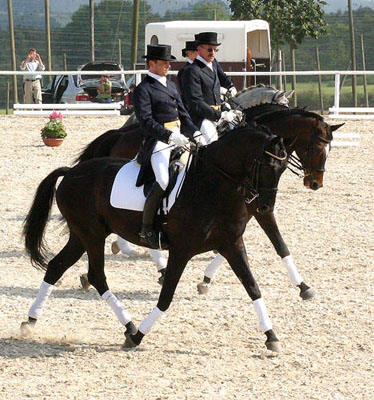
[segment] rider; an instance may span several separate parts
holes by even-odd
[[[185,47],[186,48],[182,49],[182,56],[188,59],[187,60],[186,64],[179,70],[177,77],[180,90],[183,102],[186,104],[184,97],[184,93],[185,91],[183,87],[183,75],[187,69],[194,61],[198,54],[197,49],[196,42],[194,41],[188,41],[185,43]]]
[[[141,186],[146,180],[151,167],[155,176],[155,181],[146,199],[143,213],[142,228],[139,234],[141,242],[152,248],[159,248],[158,234],[154,231],[153,224],[154,219],[164,193],[169,183],[169,174],[168,169],[171,150],[176,146],[187,146],[190,140],[195,141],[194,137],[202,135],[192,121],[184,106],[175,84],[166,78],[170,67],[170,61],[176,59],[171,54],[171,46],[160,44],[158,45],[147,45],[147,54],[143,56],[147,61],[149,71],[146,77],[134,90],[134,111],[139,122],[144,131],[145,137],[136,160],[142,165],[137,181],[137,186]]]
[[[217,140],[218,136],[216,128],[218,120],[222,119],[231,122],[236,118],[237,114],[233,111],[222,111],[221,107],[222,103],[220,96],[220,86],[225,87],[233,97],[237,92],[231,80],[223,71],[219,63],[215,60],[215,56],[218,51],[217,32],[203,32],[195,35],[198,54],[195,60],[183,75],[183,81],[184,97],[189,112],[193,121],[200,129],[207,143]]]

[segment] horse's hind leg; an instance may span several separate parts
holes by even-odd
[[[134,333],[136,332],[136,328],[132,321],[131,315],[125,310],[121,303],[117,298],[110,290],[107,284],[106,277],[104,271],[104,251],[105,237],[101,238],[93,237],[84,239],[87,246],[87,252],[89,260],[89,270],[87,275],[89,283],[94,286],[102,298],[102,299],[106,301],[113,311],[122,325],[126,326],[126,334]]]
[[[52,293],[55,287],[56,282],[59,280],[66,270],[78,261],[84,252],[83,244],[75,234],[71,232],[68,242],[64,247],[48,264],[47,270],[37,296],[28,313],[28,321],[21,324],[21,334],[25,336],[30,334],[37,321],[41,316],[44,310],[45,305],[49,297]]]
[[[262,215],[256,212],[254,215],[257,221],[272,243],[277,253],[281,258],[283,264],[287,270],[289,278],[292,284],[296,286],[300,289],[300,297],[304,300],[309,300],[316,296],[313,289],[306,285],[297,269],[293,259],[286,244],[283,239],[278,228],[275,217],[273,213]]]
[[[225,258],[219,254],[217,254],[210,264],[209,264],[205,270],[204,275],[203,281],[201,282],[197,285],[198,293],[201,294],[207,294],[209,290],[209,285],[225,260]]]
[[[272,328],[272,324],[269,316],[259,288],[249,268],[247,256],[242,238],[237,243],[220,250],[220,253],[226,258],[234,272],[241,282],[251,299],[259,320],[259,326],[261,331],[266,335],[267,339],[265,343],[267,349],[278,352],[282,349],[277,338]]]

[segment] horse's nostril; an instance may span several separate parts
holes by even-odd
[[[313,190],[317,190],[320,186],[318,182],[317,181],[313,181],[311,187]]]

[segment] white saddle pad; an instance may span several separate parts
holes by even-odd
[[[118,172],[114,180],[110,198],[110,204],[115,208],[137,211],[143,211],[146,198],[144,195],[143,186],[139,187],[136,187],[136,182],[140,168],[139,164],[134,161],[131,161],[123,166]],[[186,167],[180,164],[183,168],[180,171],[178,175],[176,184],[170,194],[166,206],[166,201],[164,201],[163,208],[165,213],[169,212],[175,202],[176,196],[179,192],[184,179]]]

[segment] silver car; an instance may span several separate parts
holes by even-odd
[[[42,89],[42,95],[43,103],[75,103],[92,101],[94,102],[97,95],[97,90],[101,75],[86,75],[82,73],[81,75],[60,75],[54,76],[47,86]],[[124,73],[117,75],[110,75],[110,80],[112,84],[112,101],[123,101],[125,96],[128,92]],[[77,71],[123,71],[122,65],[114,62],[90,62],[79,67]]]

